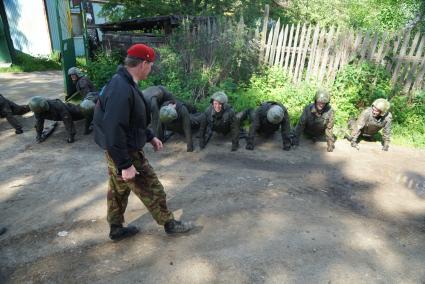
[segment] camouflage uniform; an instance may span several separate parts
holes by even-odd
[[[247,141],[247,149],[251,150],[254,149],[254,144],[255,134],[258,133],[267,136],[271,135],[280,128],[282,137],[283,147],[285,150],[289,150],[291,145],[290,136],[290,126],[289,117],[288,113],[286,109],[282,104],[270,101],[261,104],[256,110],[247,110],[248,114],[251,121],[251,124]],[[272,106],[276,105],[279,106],[284,110],[284,117],[280,124],[273,124],[268,121],[267,117],[267,113]]]
[[[360,136],[370,139],[371,138],[383,128],[383,144],[388,146],[390,142],[391,134],[392,114],[389,112],[383,116],[375,117],[372,114],[372,107],[369,107],[362,112],[357,120],[351,119],[349,122],[349,129],[351,132],[351,141],[357,142]]]
[[[212,135],[213,131],[215,131],[224,135],[225,135],[231,132],[232,138],[232,150],[237,150],[239,143],[239,137],[240,119],[236,115],[232,107],[227,104],[223,104],[221,112],[217,113],[211,104],[203,114],[200,119],[200,148],[203,149],[206,145]]]
[[[84,99],[89,93],[93,92],[95,92],[97,91],[93,84],[86,76],[81,76],[83,77],[79,77],[79,78],[75,84],[76,89],[82,96]]]
[[[15,115],[22,115],[30,111],[28,105],[18,105],[15,103],[7,99],[0,94],[0,117],[2,118],[6,118],[10,125],[14,128],[15,128],[17,134],[22,132],[22,126],[19,122],[14,116]]]
[[[163,132],[161,136],[165,138],[165,131],[170,130],[178,133],[185,136],[186,141],[187,145],[187,151],[192,152],[194,147],[193,144],[192,134],[192,130],[195,130],[199,128],[202,114],[198,113],[189,113],[189,111],[185,104],[178,101],[167,101],[161,106],[165,106],[176,103],[177,119],[170,122],[164,123],[162,127]]]
[[[164,141],[162,126],[159,120],[159,111],[160,107],[164,102],[168,101],[175,100],[174,96],[163,86],[152,86],[142,91],[144,98],[151,113],[151,127],[155,136],[159,138],[162,141]]]
[[[330,105],[326,105],[322,113],[319,113],[316,108],[314,103],[306,106],[294,130],[295,143],[297,145],[302,132],[315,141],[315,140],[319,138],[325,134],[328,147],[334,144],[335,138],[333,134],[334,118],[334,112]]]
[[[133,165],[140,174],[130,181],[124,181],[120,175],[112,159],[106,151],[106,155],[109,177],[109,186],[107,196],[107,220],[109,224],[121,225],[124,221],[124,213],[126,209],[128,201],[128,197],[131,191],[142,201],[158,224],[163,225],[168,221],[174,219],[172,212],[168,210],[166,202],[166,195],[163,187],[153,169],[145,157],[144,153],[141,149],[140,151],[128,153],[133,161]]]
[[[79,120],[86,119],[85,125],[86,129],[90,126],[91,120],[87,119],[83,113],[80,107],[70,103],[65,103],[58,99],[53,100],[46,100],[49,106],[49,110],[39,113],[35,113],[36,123],[35,127],[37,134],[37,141],[41,142],[43,141],[42,134],[44,127],[44,119],[55,121],[63,121],[63,122],[68,133],[68,137],[67,141],[71,143],[74,141],[74,137],[76,133],[75,127],[73,121],[77,121]]]

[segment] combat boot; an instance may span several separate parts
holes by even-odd
[[[164,226],[164,229],[167,234],[172,234],[185,233],[189,231],[194,228],[193,224],[189,222],[177,221],[173,219],[168,221],[167,221]]]
[[[109,236],[111,240],[118,241],[122,240],[122,239],[130,237],[138,233],[139,231],[136,227],[132,226],[124,227],[121,225],[113,225],[113,223],[110,227],[110,231]]]
[[[21,129],[16,129],[15,132],[15,134],[19,134],[18,135],[23,133],[23,130]]]

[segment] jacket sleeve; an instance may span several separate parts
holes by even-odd
[[[186,107],[184,106],[181,107],[182,124],[185,137],[187,145],[193,147],[192,133],[191,126],[191,122],[190,115]]]
[[[117,84],[104,91],[109,92],[108,97],[108,101],[105,106],[103,121],[104,129],[105,141],[106,150],[111,157],[118,170],[127,169],[133,164],[128,152],[127,141],[127,134],[129,130],[130,116],[129,116],[133,102],[131,98],[132,91],[129,87],[122,84]]]
[[[299,139],[301,134],[303,131],[304,130],[307,119],[307,113],[309,110],[309,106],[308,106],[306,107],[305,107],[301,116],[294,130],[294,133],[293,133],[296,138]]]
[[[391,131],[392,121],[392,117],[391,113],[388,113],[387,117],[385,119],[385,125],[383,129],[383,138],[384,144],[389,144],[391,139]]]
[[[250,125],[247,144],[254,146],[255,140],[255,135],[258,130],[259,130],[260,126],[260,108],[257,108],[255,111],[254,109],[249,111],[250,121],[251,119],[251,125]]]
[[[290,122],[288,113],[286,109],[285,108],[285,112],[283,121],[281,123],[281,134],[282,138],[283,146],[287,146],[291,144],[290,137],[290,130],[291,130],[290,126]]]
[[[330,142],[334,142],[335,139],[333,134],[334,120],[335,122],[334,115],[334,111],[332,108],[329,112],[329,116],[327,122],[325,131],[326,139],[328,143]]]
[[[162,126],[159,120],[159,107],[158,102],[156,97],[152,97],[151,100],[150,105],[151,109],[150,109],[152,117],[152,123],[151,121],[153,133],[154,136],[159,138],[162,140],[163,140],[162,130]]]
[[[366,109],[361,113],[354,126],[352,132],[351,137],[352,135],[352,141],[357,141],[361,133],[361,131],[364,127],[366,123],[366,121],[368,114],[368,110]]]
[[[76,132],[72,117],[70,113],[65,105],[62,105],[61,108],[60,114],[63,122],[68,133],[68,137],[71,138],[74,136],[75,136]]]

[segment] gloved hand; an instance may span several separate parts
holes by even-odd
[[[284,152],[285,151],[289,151],[291,147],[291,145],[289,144],[284,144],[283,147]]]
[[[385,143],[382,148],[383,151],[388,151],[389,149],[389,145]]]
[[[188,144],[187,147],[187,152],[193,152],[194,150],[193,144]]]
[[[237,143],[232,143],[231,151],[237,151],[238,147],[239,149],[239,144]]]
[[[246,144],[246,148],[245,146],[246,150],[254,150],[254,145],[251,143]]]
[[[327,152],[333,152],[333,151],[335,147],[334,143],[328,143],[327,148]]]
[[[204,149],[206,145],[205,141],[202,139],[201,138],[199,143],[200,149]]]
[[[356,148],[358,150],[359,150],[359,146],[358,143],[357,143],[354,141],[351,142],[351,147]]]
[[[42,135],[37,135],[36,138],[36,143],[42,143],[45,139],[46,138]]]
[[[299,146],[299,138],[298,138],[294,136],[293,138],[292,136],[291,143],[294,147],[295,146]]]
[[[75,140],[73,136],[71,138],[70,136],[67,140],[68,143],[74,143]]]

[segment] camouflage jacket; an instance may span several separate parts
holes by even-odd
[[[142,91],[144,99],[151,113],[151,127],[155,137],[161,137],[161,124],[159,120],[159,111],[160,107],[164,102],[169,101],[175,100],[174,96],[163,86],[154,86],[146,88]]]
[[[213,130],[224,135],[232,131],[232,143],[238,143],[239,139],[239,122],[233,109],[230,105],[224,103],[221,113],[216,113],[212,105],[211,105],[206,109],[202,116],[200,126],[200,137],[206,142],[212,134]]]
[[[84,97],[86,97],[87,94],[91,92],[96,92],[96,89],[91,81],[85,76],[81,77],[80,77],[76,83],[76,90]]]
[[[263,133],[267,135],[271,134],[281,128],[282,141],[284,146],[290,146],[290,124],[289,117],[288,113],[286,109],[282,104],[270,101],[261,104],[255,111],[250,112],[251,125],[249,130],[248,143],[254,145],[254,141],[255,133]],[[270,123],[267,119],[267,113],[270,108],[275,105],[280,106],[284,112],[284,118],[280,124],[274,124]]]
[[[55,121],[63,121],[66,129],[69,135],[69,137],[74,136],[76,132],[73,121],[85,119],[85,117],[83,113],[79,107],[73,104],[69,103],[65,103],[58,99],[53,100],[46,100],[49,105],[49,110],[44,112],[35,114],[36,123],[35,128],[36,128],[37,136],[41,135],[44,128],[44,123],[45,119]]]
[[[334,120],[334,112],[329,103],[325,108],[321,114],[317,111],[314,103],[306,106],[294,130],[294,135],[298,140],[302,132],[303,132],[309,136],[314,137],[319,137],[325,134],[327,142],[333,142],[334,140],[333,132]]]
[[[383,128],[383,142],[390,143],[391,134],[392,114],[388,112],[385,116],[380,116],[376,118],[372,115],[372,107],[369,107],[362,112],[356,122],[352,130],[352,135],[353,141],[357,141],[360,135],[368,136],[368,137],[372,136],[378,132]]]

